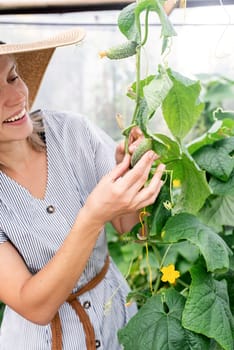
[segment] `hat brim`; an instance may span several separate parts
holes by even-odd
[[[69,30],[64,31],[49,38],[44,40],[29,42],[9,44],[0,45],[0,55],[7,54],[14,54],[18,53],[35,51],[58,47],[63,46],[75,44],[81,41],[85,36],[85,32],[81,27],[76,27]]]
[[[24,43],[10,44],[6,44],[0,45],[0,55],[14,55],[17,65],[17,69],[18,73],[23,80],[26,84],[29,90],[29,108],[30,110],[38,92],[40,85],[47,67],[54,52],[56,48],[69,45],[76,44],[83,40],[85,36],[85,31],[81,28],[76,27],[70,30],[64,31],[56,35],[45,40]]]

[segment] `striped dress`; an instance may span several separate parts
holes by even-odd
[[[106,134],[83,117],[69,113],[58,113],[51,111],[42,111],[44,120],[48,168],[47,189],[43,200],[32,196],[27,189],[23,187],[0,171],[0,243],[10,241],[17,249],[22,256],[29,270],[34,274],[45,266],[61,246],[65,238],[70,230],[79,211],[89,194],[103,176],[113,168],[115,144]],[[109,270],[105,277],[97,287],[79,297],[79,299],[89,316],[95,332],[96,346],[99,350],[121,350],[117,337],[117,330],[123,327],[136,311],[135,305],[128,307],[124,306],[129,289],[123,277],[111,259]],[[6,307],[2,324],[0,330],[0,350],[51,350],[51,329],[50,324],[43,326],[35,324],[25,319],[8,307]],[[64,303],[59,310],[63,333],[63,350],[86,350],[85,339],[82,326],[76,314],[68,303]],[[84,271],[72,292],[75,292],[95,276],[102,269],[108,250],[104,229],[100,234],[95,247]]]

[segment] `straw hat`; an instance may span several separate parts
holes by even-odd
[[[47,67],[55,49],[55,48],[59,47],[78,43],[84,39],[85,33],[83,29],[78,27],[60,33],[45,40],[31,42],[11,44],[0,44],[0,55],[13,54],[16,59],[17,65],[17,70],[20,76],[24,81],[28,87],[29,91],[29,108],[31,108],[36,96],[40,86],[43,77]]]

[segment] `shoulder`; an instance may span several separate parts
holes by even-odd
[[[82,115],[77,113],[64,111],[60,112],[48,110],[42,110],[44,120],[46,125],[54,135],[55,137],[58,136],[60,140],[65,138],[74,139],[81,141],[91,143],[94,147],[101,143],[115,144],[111,137],[106,134],[103,130],[93,123],[86,117]]]
[[[63,111],[43,110],[42,111],[43,119],[46,125],[47,125],[54,130],[62,130],[60,131],[73,127],[77,126],[75,127],[85,128],[85,126],[86,122],[84,117],[79,114],[71,112]]]

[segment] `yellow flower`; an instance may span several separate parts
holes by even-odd
[[[174,179],[173,182],[173,186],[174,188],[178,188],[181,187],[181,181],[178,179]]]
[[[163,275],[161,278],[162,281],[164,282],[168,282],[172,284],[175,284],[176,279],[180,277],[180,272],[176,270],[174,264],[170,264],[170,265],[163,267],[162,267],[160,271],[164,274]]]

